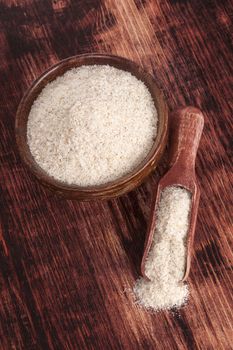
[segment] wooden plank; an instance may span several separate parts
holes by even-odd
[[[2,0],[0,4],[0,93],[1,196],[0,291],[0,349],[135,349],[232,349],[232,290],[232,114],[231,64],[232,58],[232,2],[227,0],[217,2],[213,0],[203,1],[104,0],[75,0],[38,1]],[[150,205],[151,197],[159,177],[166,167],[166,159],[155,173],[138,189],[120,198],[109,201],[84,203],[60,199],[45,191],[26,170],[20,161],[14,139],[14,119],[18,103],[29,84],[52,64],[63,58],[85,52],[103,52],[121,55],[134,60],[152,72],[166,96],[171,110],[179,105],[192,104],[197,106],[204,112],[205,126],[197,161],[197,171],[202,191],[195,243],[195,252],[189,280],[191,295],[188,305],[178,311],[152,314],[136,306],[130,291],[138,275]]]

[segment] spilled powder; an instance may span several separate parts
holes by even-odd
[[[156,218],[156,227],[152,243],[145,266],[145,274],[151,280],[149,281],[143,278],[139,279],[134,287],[134,291],[138,303],[144,307],[156,310],[169,309],[183,305],[187,300],[189,294],[187,285],[181,282],[183,276],[185,271],[186,259],[186,239],[189,221],[189,214],[191,202],[191,197],[189,192],[182,188],[173,186],[165,188],[162,193]]]

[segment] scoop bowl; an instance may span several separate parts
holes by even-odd
[[[200,191],[195,172],[195,162],[198,148],[204,124],[204,118],[202,112],[198,109],[189,105],[187,107],[178,109],[171,114],[170,133],[170,167],[166,174],[161,178],[155,192],[154,198],[152,202],[150,220],[148,227],[145,243],[143,256],[141,264],[141,275],[148,279],[145,269],[147,259],[154,237],[156,226],[156,215],[159,205],[162,191],[167,187],[172,186],[182,187],[188,191],[191,196],[191,200],[189,218],[189,224],[186,242],[186,261],[184,273],[182,281],[186,280],[189,274],[190,269],[194,238],[197,217],[200,195]]]

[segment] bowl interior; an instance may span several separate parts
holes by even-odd
[[[108,198],[122,194],[132,189],[141,183],[144,178],[153,170],[160,159],[166,145],[168,124],[168,110],[162,93],[157,86],[152,76],[135,63],[127,59],[115,56],[96,54],[86,54],[68,58],[51,67],[36,80],[28,90],[21,101],[17,111],[15,127],[17,145],[22,159],[39,181],[52,190],[68,198],[85,199],[98,198]],[[87,187],[82,187],[75,185],[69,185],[55,179],[47,174],[35,161],[30,151],[27,141],[27,122],[31,107],[34,101],[46,85],[53,80],[62,75],[69,69],[83,65],[110,65],[123,70],[130,72],[145,83],[151,94],[158,113],[158,120],[157,135],[152,149],[142,162],[130,173],[116,180],[103,185]]]

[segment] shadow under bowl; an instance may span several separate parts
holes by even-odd
[[[40,76],[31,86],[27,91],[20,103],[17,111],[15,125],[16,140],[21,158],[28,168],[45,187],[66,198],[81,200],[104,199],[109,199],[126,193],[139,186],[157,165],[164,151],[167,142],[168,126],[168,109],[161,91],[157,86],[152,76],[135,63],[127,59],[116,56],[101,54],[85,54],[68,58],[63,60],[51,67]],[[27,123],[32,104],[46,85],[69,70],[84,65],[108,65],[130,72],[139,79],[145,83],[151,94],[158,113],[158,119],[157,134],[152,149],[142,162],[130,173],[116,180],[103,185],[86,187],[82,187],[77,185],[70,185],[55,179],[47,174],[35,161],[30,151],[27,141]]]

